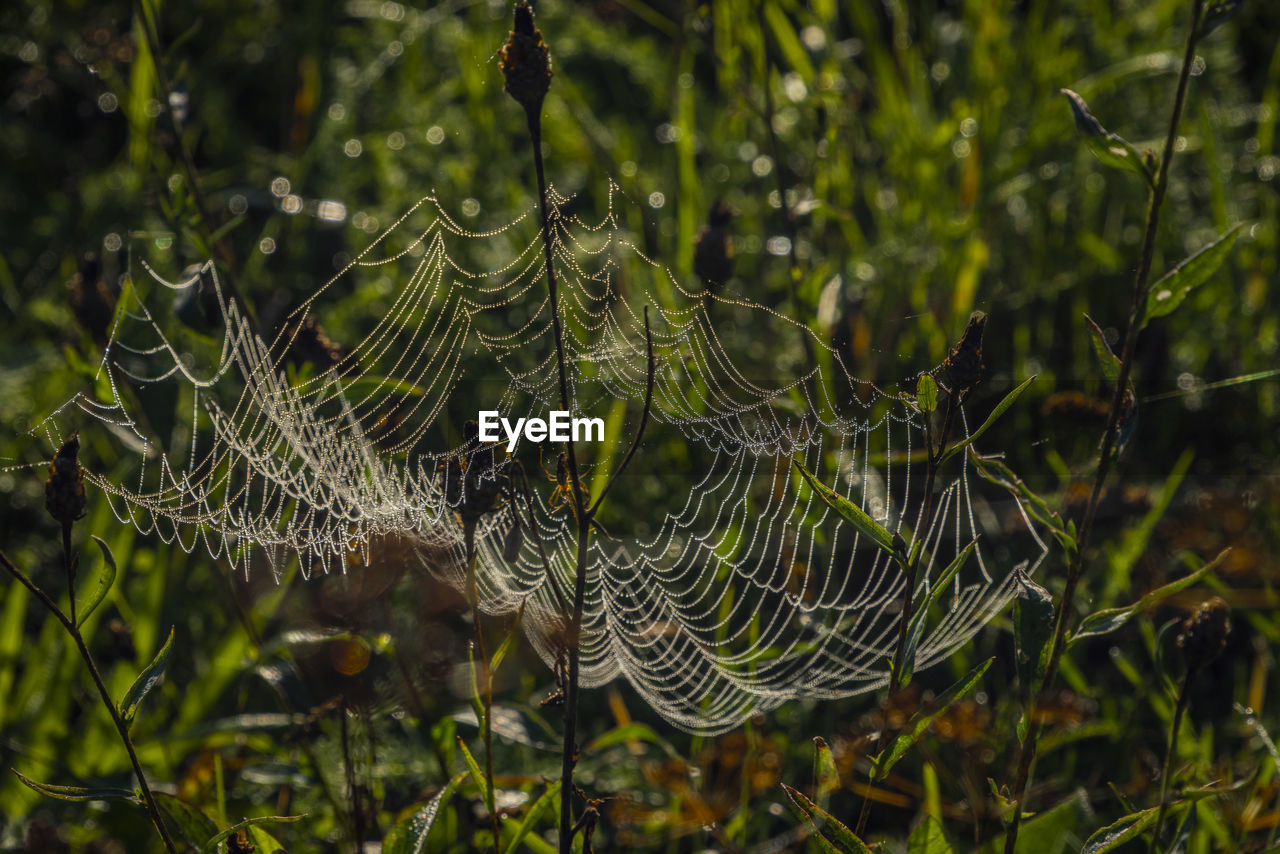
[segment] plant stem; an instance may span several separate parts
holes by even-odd
[[[1036,752],[1040,728],[1038,709],[1052,687],[1065,646],[1067,624],[1070,616],[1102,490],[1110,470],[1113,450],[1125,404],[1136,346],[1150,287],[1150,275],[1161,208],[1166,194],[1169,170],[1174,151],[1197,41],[1204,0],[1194,0],[1191,20],[1169,125],[1157,175],[1151,190],[1139,264],[1136,275],[1118,375],[1099,453],[1099,462],[1074,552],[1069,561],[1065,587],[1058,605],[1052,642],[1040,692],[1028,714],[1028,725],[1020,746],[1019,762],[1013,795],[1014,813],[1005,841],[1005,854],[1014,854],[1022,810]]]
[[[163,821],[156,801],[143,772],[126,725],[112,699],[79,629],[73,621],[61,611],[57,604],[0,550],[0,563],[42,603],[58,620],[72,638],[91,676],[103,703],[109,713],[127,752],[149,814],[161,837],[167,851],[171,854],[177,854],[177,849]]]
[[[909,562],[906,571],[907,583],[904,589],[898,635],[890,675],[889,689],[881,723],[881,751],[887,748],[888,705],[893,696],[904,686],[900,685],[905,664],[905,648],[919,566],[925,552],[923,543]],[[930,525],[935,480],[941,458],[945,450],[955,411],[958,407],[956,400],[957,389],[947,394],[947,405],[940,434],[935,449],[927,414],[925,422],[927,451],[925,492],[921,516],[922,531],[919,536],[927,537]],[[867,794],[863,799],[854,835],[862,836],[869,816],[871,800],[871,790],[881,778],[881,764],[877,762],[871,777]]]
[[[567,677],[564,689],[565,701],[562,758],[559,850],[564,854],[571,852],[573,819],[572,811],[573,773],[577,756],[576,736],[579,665],[579,645],[585,588],[590,519],[585,507],[574,446],[571,440],[565,443],[575,518],[577,522],[577,542],[572,610],[565,640],[567,659]],[[569,411],[569,398],[562,326],[558,306],[558,290],[554,267],[541,139],[540,113],[534,110],[526,110],[528,129],[532,144],[537,178],[543,243],[558,370],[560,402],[563,410]]]
[[[1187,708],[1189,697],[1189,685],[1192,675],[1190,671],[1183,675],[1179,685],[1175,709],[1173,716],[1167,749],[1162,769],[1158,812],[1153,834],[1148,847],[1148,854],[1154,854],[1162,833],[1163,823],[1168,807],[1167,799],[1173,760],[1176,752],[1177,740],[1181,722]]]
[[[480,701],[483,711],[478,720],[485,749],[485,772],[487,788],[486,807],[490,816],[495,854],[501,852],[498,816],[496,812],[496,792],[494,788],[492,721],[493,682],[480,619],[478,588],[476,573],[475,520],[464,523],[464,536],[467,566],[467,595],[473,619],[475,642],[475,656],[479,661],[481,670],[480,681]]]

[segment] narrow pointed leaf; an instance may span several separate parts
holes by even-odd
[[[908,839],[907,848],[907,854],[953,854],[953,849],[947,841],[941,826],[932,816],[925,816],[924,820],[920,823]]]
[[[16,771],[13,772],[23,784],[42,795],[64,801],[98,801],[121,800],[136,804],[142,803],[136,793],[125,789],[106,787],[92,787],[92,788],[46,784],[31,779]]]
[[[881,776],[885,775],[925,733],[934,720],[947,710],[954,702],[972,690],[995,659],[992,657],[979,664],[937,698],[931,710],[917,712],[908,722],[905,730],[892,741],[881,761]]]
[[[496,673],[499,667],[509,652],[516,638],[520,634],[519,630],[522,620],[525,607],[523,601],[517,612],[510,628],[501,644],[492,657],[490,663],[490,673]]]
[[[506,854],[515,854],[519,849],[529,833],[533,831],[537,824],[554,803],[561,787],[560,782],[555,782],[529,807],[514,834],[509,841],[505,850]]]
[[[1018,586],[1014,607],[1014,628],[1015,662],[1024,700],[1028,701],[1037,691],[1047,664],[1049,641],[1053,633],[1055,620],[1055,610],[1052,597],[1045,589],[1034,582],[1019,569],[1014,575]]]
[[[242,830],[259,825],[269,823],[284,823],[297,821],[305,817],[305,815],[295,815],[291,816],[273,816],[259,817],[247,819],[231,827],[221,831],[207,840],[201,849],[205,854],[216,852],[218,844]]]
[[[1084,318],[1091,334],[1091,343],[1104,378],[1109,385],[1115,386],[1119,379],[1121,364],[1120,359],[1115,355],[1107,341],[1103,332],[1096,322],[1086,314]]]
[[[1118,135],[1106,130],[1092,113],[1084,99],[1072,90],[1062,88],[1061,93],[1068,99],[1072,109],[1076,125],[1089,149],[1105,165],[1142,175],[1149,185],[1153,185],[1155,176],[1155,156],[1145,157],[1131,144]]]
[[[1191,291],[1205,282],[1220,268],[1229,255],[1243,223],[1238,223],[1218,237],[1181,262],[1150,287],[1145,310],[1144,323],[1152,318],[1169,314],[1179,307]]]
[[[832,793],[840,789],[840,778],[831,749],[825,740],[820,737],[815,737],[815,760],[814,765],[815,793],[818,804],[825,807]]]
[[[382,847],[382,854],[421,854],[425,851],[428,836],[439,814],[441,806],[447,802],[457,788],[471,772],[463,771],[451,779],[440,792],[419,810],[409,817],[396,824],[383,840]]]
[[[871,849],[848,828],[834,817],[792,787],[781,784],[788,798],[788,805],[796,818],[809,827],[812,836],[828,854],[871,854]]]
[[[949,588],[956,575],[972,554],[976,546],[976,539],[956,556],[932,584],[928,596],[920,603],[909,624],[903,659],[903,673],[899,681],[902,686],[908,685],[915,669],[916,650],[924,632],[929,611],[944,591]]]
[[[1211,561],[1189,575],[1151,591],[1136,602],[1126,607],[1106,609],[1091,614],[1084,618],[1068,643],[1068,648],[1083,639],[1105,635],[1122,627],[1135,615],[1168,597],[1192,585],[1219,565],[1231,550],[1227,548]]]
[[[136,715],[140,704],[163,677],[172,648],[174,637],[174,630],[172,626],[167,640],[150,664],[139,675],[120,703],[119,712],[126,726],[130,726]]]
[[[1020,384],[1008,393],[992,411],[981,425],[965,439],[950,447],[941,457],[940,462],[944,462],[965,448],[971,445],[991,428],[1021,396],[1037,377],[1032,376]]]
[[[901,557],[895,548],[893,535],[855,504],[819,482],[797,459],[792,462],[813,491],[829,506],[882,549],[896,557]]]
[[[1197,804],[1191,803],[1186,815],[1179,826],[1174,838],[1165,854],[1185,854],[1190,836],[1197,824]]]
[[[88,618],[106,597],[117,575],[117,566],[113,555],[106,542],[97,536],[92,536],[103,555],[103,566],[97,574],[80,585],[76,593],[77,611],[77,627],[82,626]]]
[[[485,804],[490,804],[490,792],[488,781],[475,758],[461,737],[458,737],[457,741],[462,753],[467,768],[481,792]]]
[[[1152,807],[1125,816],[1108,826],[1097,831],[1089,837],[1081,850],[1081,854],[1105,854],[1118,849],[1126,843],[1138,837],[1154,824],[1159,811],[1159,807]]]

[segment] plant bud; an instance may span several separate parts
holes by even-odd
[[[50,474],[45,487],[45,501],[48,512],[60,523],[67,525],[83,517],[86,503],[86,495],[83,483],[83,473],[78,463],[79,440],[77,435],[73,434],[59,449],[50,468]]]
[[[524,107],[530,117],[540,115],[542,101],[549,88],[552,73],[548,47],[533,22],[533,11],[527,0],[523,0],[514,10],[514,27],[507,42],[498,52],[499,66],[505,78],[505,91]]]
[[[961,395],[974,389],[981,380],[984,367],[982,360],[982,343],[987,317],[986,312],[974,311],[960,340],[951,350],[943,365],[951,385],[951,394]]]
[[[1212,663],[1224,651],[1230,630],[1230,607],[1221,597],[1213,596],[1199,605],[1183,622],[1176,640],[1178,647],[1182,650],[1189,671],[1195,671]]]

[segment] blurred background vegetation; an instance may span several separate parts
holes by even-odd
[[[692,283],[694,240],[716,198],[736,209],[734,292],[797,315],[840,351],[853,374],[886,387],[940,361],[974,309],[987,311],[985,407],[1030,375],[1038,380],[998,429],[1012,468],[1069,515],[1083,507],[1107,400],[1082,317],[1086,310],[1111,337],[1125,326],[1147,195],[1139,178],[1106,169],[1079,142],[1061,86],[1080,92],[1107,128],[1150,150],[1164,134],[1190,5],[1180,0],[677,2],[543,0],[536,8],[556,71],[543,118],[550,180],[586,214],[604,214],[610,179],[625,193],[644,250]],[[503,92],[494,54],[511,27],[508,2],[147,2],[10,1],[0,11],[0,291],[7,318],[0,350],[0,455],[8,466],[49,460],[54,450],[28,431],[77,392],[92,387],[122,278],[158,256],[171,274],[212,257],[267,330],[421,197],[433,191],[459,222],[478,231],[507,223],[536,204],[523,117]],[[1201,45],[1155,258],[1157,275],[1237,222],[1246,222],[1231,260],[1178,311],[1148,327],[1138,350],[1139,433],[1107,496],[1081,603],[1088,611],[1129,602],[1230,544],[1231,557],[1207,580],[1235,609],[1227,656],[1194,690],[1177,757],[1186,779],[1202,783],[1258,774],[1244,789],[1203,805],[1187,851],[1237,851],[1276,839],[1278,776],[1258,727],[1277,729],[1280,388],[1274,378],[1207,387],[1277,367],[1280,330],[1276,272],[1280,6],[1256,1]],[[404,565],[395,544],[348,577],[248,579],[119,525],[101,495],[93,495],[76,541],[102,536],[122,566],[116,588],[85,630],[116,697],[177,626],[169,672],[133,728],[143,764],[161,788],[225,827],[247,816],[307,813],[303,821],[269,828],[288,851],[353,851],[432,796],[462,767],[453,735],[468,737],[465,602]],[[668,728],[623,685],[586,692],[580,785],[603,803],[598,850],[803,850],[778,784],[813,787],[813,737],[829,741],[844,785],[829,800],[836,815],[856,815],[878,712],[873,699],[791,704],[719,738],[691,738]],[[69,641],[27,592],[5,578],[0,632],[0,850],[156,850],[154,832],[133,806],[41,799],[6,769],[55,784],[133,786],[129,763]],[[1203,598],[1204,590],[1184,592],[1112,635],[1072,648],[1028,805],[1044,816],[1026,851],[1073,850],[1132,803],[1152,804],[1172,703],[1155,674],[1156,628]],[[898,702],[902,715],[985,656],[999,656],[976,695],[953,707],[880,788],[869,834],[898,844],[921,814],[939,819],[960,851],[1002,834],[997,785],[1012,779],[1018,714],[1008,620],[1000,620]],[[531,654],[505,669],[497,686],[499,807],[520,819],[559,766],[557,717],[538,707],[552,677]],[[57,530],[43,508],[43,465],[0,470],[0,547],[49,590],[63,590]],[[388,281],[341,291],[316,311],[332,345],[352,342],[384,303]],[[447,801],[430,842],[440,850],[468,850],[483,821],[474,787]],[[131,474],[102,432],[85,432],[83,464],[125,480]],[[1037,580],[1056,594],[1063,563],[1052,553]],[[774,358],[800,364],[787,341]]]

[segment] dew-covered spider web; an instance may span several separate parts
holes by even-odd
[[[905,577],[891,558],[816,497],[791,466],[794,458],[889,529],[925,544],[915,601],[924,601],[945,568],[976,539],[978,546],[940,596],[917,647],[917,669],[945,657],[1006,604],[1014,590],[1013,567],[993,565],[970,489],[971,473],[962,453],[953,461],[924,519],[924,419],[908,396],[858,381],[820,339],[776,310],[684,283],[638,249],[626,224],[632,203],[610,186],[602,221],[583,221],[573,199],[551,194],[550,219],[572,415],[606,420],[605,442],[576,444],[586,490],[597,495],[633,437],[644,405],[647,371],[644,307],[648,305],[655,367],[651,418],[638,452],[606,501],[590,541],[581,643],[581,684],[590,688],[623,676],[665,719],[686,730],[715,734],[797,697],[842,698],[884,686],[896,642]],[[210,264],[184,277],[151,267],[125,288],[97,389],[76,397],[41,425],[55,448],[74,429],[108,428],[137,459],[136,480],[122,485],[90,470],[85,477],[107,494],[119,518],[190,551],[199,547],[243,570],[297,558],[303,573],[357,570],[381,536],[410,541],[420,569],[462,589],[468,572],[460,489],[494,496],[475,524],[475,578],[480,610],[493,615],[523,611],[523,629],[549,668],[561,658],[575,569],[577,523],[554,445],[520,441],[511,455],[466,440],[464,422],[492,409],[512,420],[561,409],[555,346],[537,209],[493,231],[468,231],[433,196],[421,201],[266,337],[255,330]],[[385,285],[363,336],[308,362],[297,358],[327,304],[371,278]],[[209,302],[214,323],[201,335],[175,324],[170,306],[194,295]],[[189,414],[161,427],[144,413],[159,400]]]

